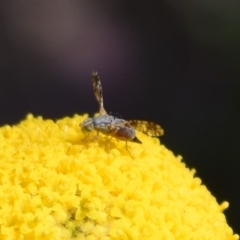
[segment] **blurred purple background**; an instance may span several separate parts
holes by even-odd
[[[150,2],[116,0],[112,1],[80,1],[60,0],[55,2],[46,0],[24,1],[10,1],[0,2],[1,23],[0,48],[0,124],[15,124],[24,118],[27,113],[55,119],[76,113],[93,113],[98,111],[98,105],[94,97],[91,84],[91,74],[94,69],[98,71],[102,82],[106,109],[127,119],[143,119],[157,122],[164,128],[165,134],[160,141],[177,154],[181,154],[188,167],[197,169],[197,174],[220,203],[225,200],[230,201],[230,208],[225,212],[228,222],[235,232],[240,233],[239,219],[240,207],[240,76],[240,0],[224,1],[191,1],[185,0],[181,1],[165,0]]]

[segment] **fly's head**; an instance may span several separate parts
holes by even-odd
[[[81,130],[84,134],[87,133],[91,132],[95,129],[94,127],[93,118],[88,118],[86,119],[80,124]]]

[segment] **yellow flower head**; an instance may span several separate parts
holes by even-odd
[[[200,240],[209,239],[234,240],[239,238],[226,223],[225,215],[221,212],[228,207],[228,203],[224,201],[220,206],[198,177],[194,177],[195,171],[187,169],[179,156],[175,157],[173,153],[160,144],[158,139],[149,137],[143,134],[137,134],[144,144],[128,143],[128,147],[133,158],[129,155],[124,142],[113,138],[109,143],[109,138],[101,134],[97,137],[91,136],[86,137],[80,130],[79,125],[87,116],[75,116],[71,118],[65,118],[56,122],[28,115],[27,119],[14,127],[6,126],[0,128],[0,143],[1,147],[0,158],[0,239],[30,239],[44,239],[48,240],[71,239],[82,239],[123,240],[133,239],[150,240],[189,239]]]

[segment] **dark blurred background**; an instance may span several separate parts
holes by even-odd
[[[0,2],[0,110],[0,124],[16,124],[30,112],[48,118],[56,119],[76,113],[93,113],[98,111],[98,105],[93,95],[91,83],[91,72],[97,70],[102,81],[106,109],[127,119],[144,119],[159,123],[165,129],[165,134],[160,141],[176,154],[182,155],[188,167],[197,169],[197,174],[220,203],[225,200],[230,201],[230,207],[225,213],[229,224],[235,232],[240,233],[239,215],[240,207],[240,93],[240,0],[225,1],[221,0],[183,1],[164,0],[154,1],[99,1],[95,0],[83,1],[60,0],[55,2],[46,0],[24,1],[8,1]]]

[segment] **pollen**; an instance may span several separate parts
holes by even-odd
[[[14,126],[4,126],[0,128],[0,191],[0,240],[37,239],[85,239],[117,240],[122,239],[142,240],[169,239],[187,240],[192,239],[209,239],[236,240],[240,238],[228,225],[223,212],[228,206],[228,202],[218,203],[216,199],[195,175],[195,170],[191,170],[186,167],[180,156],[176,156],[156,139],[141,133],[136,133],[143,144],[129,142],[128,147],[134,158],[130,157],[124,142],[100,134],[96,139],[93,135],[88,140],[78,125],[87,119],[87,115],[70,117],[66,117],[57,121],[47,120],[29,114],[25,120]]]

